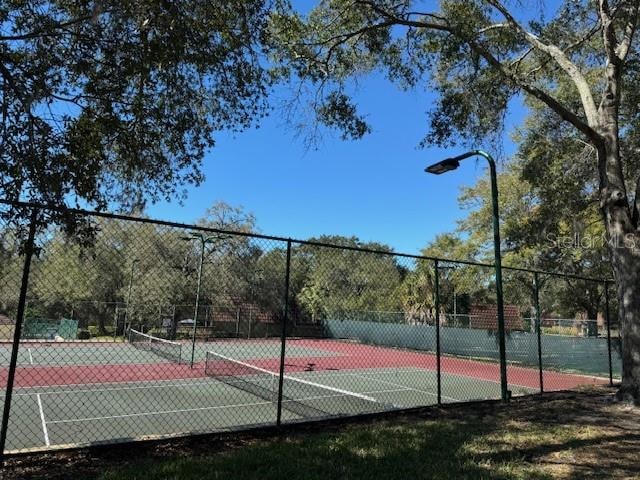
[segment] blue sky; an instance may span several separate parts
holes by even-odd
[[[316,150],[308,150],[300,137],[279,118],[277,110],[256,129],[234,135],[224,133],[217,136],[217,145],[204,159],[206,180],[200,187],[189,189],[188,199],[181,206],[176,203],[160,203],[149,207],[148,214],[152,217],[192,223],[215,201],[222,200],[236,206],[240,205],[256,215],[258,228],[262,233],[304,239],[323,234],[354,235],[365,241],[379,241],[390,245],[398,252],[417,253],[438,234],[453,230],[457,219],[465,216],[457,204],[459,186],[472,184],[486,172],[485,163],[469,160],[457,171],[441,176],[428,175],[423,172],[425,166],[449,155],[460,153],[461,149],[444,150],[434,147],[419,149],[418,145],[428,126],[427,113],[435,97],[429,92],[402,92],[382,77],[374,76],[361,81],[357,97],[360,108],[368,117],[374,131],[360,141],[342,141],[337,134],[327,134]],[[525,112],[517,104],[512,110],[508,124],[517,124]],[[508,153],[513,147],[505,134],[503,146]]]

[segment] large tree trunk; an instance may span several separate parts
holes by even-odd
[[[622,384],[618,394],[618,399],[640,404],[640,264],[637,247],[640,243],[640,235],[629,235],[625,240],[627,244],[623,246],[613,243],[610,248],[612,256],[616,285],[616,290],[618,302],[618,317],[620,324],[622,364]],[[628,245],[635,241],[636,245]]]
[[[598,150],[601,188],[601,206],[609,241],[609,248],[616,285],[618,304],[618,320],[620,325],[622,362],[623,366],[621,387],[618,393],[618,399],[640,404],[640,234],[634,227],[628,198],[620,169],[620,161],[616,134],[603,135],[607,143]]]

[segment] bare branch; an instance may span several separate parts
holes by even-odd
[[[66,33],[70,33],[66,28],[86,21],[95,19],[95,14],[80,17],[64,22],[59,23],[47,29],[41,28],[25,34],[9,36],[0,36],[0,41],[4,42],[7,41],[14,41],[29,40],[44,37],[56,36],[61,33],[57,31],[61,30]]]
[[[483,34],[489,31],[490,31],[503,28],[508,28],[510,24],[506,23],[496,23],[498,24],[493,24],[483,28],[479,29],[478,32],[479,34]]]
[[[598,10],[602,27],[602,36],[605,52],[609,63],[616,64],[620,61],[616,54],[616,50],[618,46],[618,41],[616,35],[613,19],[609,4],[607,0],[599,0],[598,6]]]
[[[384,17],[400,25],[431,29],[441,31],[451,32],[451,29],[445,19],[434,14],[428,13],[421,13],[421,17],[429,17],[434,19],[436,21],[412,20],[409,18],[398,17],[398,16],[380,7],[373,2],[368,0],[356,0],[356,3],[368,6],[375,12]]]
[[[534,49],[532,46],[531,48],[527,49],[520,57],[513,61],[509,64],[509,68],[512,69],[515,67],[515,72],[517,73],[521,63]]]
[[[626,58],[636,30],[639,19],[640,1],[636,0],[633,6],[626,25],[622,40],[616,48],[615,53],[620,61],[624,61]]]
[[[364,0],[357,0],[357,2],[368,6],[385,18],[399,25],[432,29],[451,33],[467,43],[470,48],[486,60],[491,66],[497,70],[507,79],[548,106],[565,120],[572,124],[592,141],[597,144],[601,143],[601,137],[592,126],[597,124],[596,108],[588,84],[577,68],[557,46],[550,47],[541,42],[533,35],[529,33],[540,45],[533,45],[539,49],[541,45],[553,52],[552,56],[559,63],[555,57],[566,60],[565,67],[570,68],[577,80],[582,86],[579,90],[586,103],[584,107],[587,118],[587,123],[558,100],[546,92],[518,75],[494,56],[486,47],[475,39],[470,39],[450,25],[446,21],[440,22],[427,22],[412,20],[400,17],[377,6],[370,1]],[[505,17],[510,23],[515,21],[504,7],[500,6],[505,12]],[[527,33],[524,28],[522,32]]]
[[[500,2],[496,0],[489,0],[488,3],[498,10],[512,26],[515,30],[519,33],[534,47],[552,57],[571,79],[576,87],[580,96],[587,121],[591,127],[597,127],[598,121],[597,108],[591,90],[590,86],[578,67],[568,58],[564,51],[555,45],[542,42],[536,35],[526,30]]]
[[[484,46],[474,40],[468,42],[469,46],[477,53],[483,57],[492,66],[502,73],[503,76],[522,89],[548,106],[565,120],[573,125],[595,143],[601,143],[601,137],[590,125],[586,123],[572,111],[563,105],[556,99],[543,90],[530,83],[518,76],[495,57]]]

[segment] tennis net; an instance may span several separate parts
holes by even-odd
[[[375,412],[395,407],[380,402],[371,396],[325,385],[289,375],[283,375],[283,385],[282,408],[303,418],[317,418]],[[206,355],[205,370],[206,375],[226,384],[252,394],[260,398],[274,403],[278,401],[279,382],[280,374],[275,372],[231,358],[216,352],[208,351]]]
[[[131,345],[140,350],[149,351],[174,362],[180,363],[181,359],[181,351],[182,347],[181,343],[164,339],[147,334],[141,332],[133,329],[129,329],[128,340]]]

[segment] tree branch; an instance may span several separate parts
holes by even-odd
[[[30,40],[42,37],[56,36],[58,34],[57,30],[64,30],[69,33],[66,29],[66,27],[72,26],[86,21],[95,19],[96,15],[94,12],[93,14],[80,17],[65,22],[59,23],[50,28],[45,29],[45,28],[38,29],[28,33],[20,35],[6,36],[0,36],[0,42],[13,41]]]
[[[504,28],[508,28],[510,24],[504,23],[496,23],[498,24],[493,24],[483,28],[479,29],[478,32],[480,34],[486,33],[486,32],[498,29]]]
[[[433,18],[437,20],[437,22],[430,22],[419,20],[412,20],[409,18],[402,18],[380,7],[370,0],[356,0],[356,4],[361,4],[367,6],[380,15],[398,24],[406,26],[431,29],[441,31],[451,32],[451,28],[443,18],[431,13],[421,13],[420,15]]]
[[[636,0],[633,5],[632,10],[629,16],[622,39],[615,51],[616,55],[620,61],[624,61],[626,58],[636,30],[639,18],[638,17],[640,9],[640,1]]]
[[[587,121],[589,126],[593,128],[597,126],[598,122],[597,108],[592,94],[590,86],[579,69],[558,46],[551,44],[546,44],[540,40],[537,36],[526,30],[500,2],[496,0],[488,0],[488,3],[498,10],[513,27],[519,33],[524,37],[526,41],[536,48],[552,57],[571,79],[576,87],[580,96]]]
[[[502,73],[502,75],[531,95],[541,101],[558,114],[562,118],[570,123],[596,144],[601,142],[601,137],[592,127],[581,119],[573,112],[563,105],[556,99],[543,90],[519,77],[504,65],[496,58],[482,45],[474,41],[468,41],[470,47],[484,58],[492,66]]]
[[[444,21],[438,22],[426,22],[403,18],[391,13],[367,0],[357,0],[357,2],[368,6],[388,20],[400,25],[437,30],[446,32],[456,36],[467,44],[507,79],[548,106],[565,120],[573,125],[593,142],[597,144],[601,143],[601,137],[592,126],[597,124],[597,110],[588,84],[577,68],[558,47],[552,46],[550,47],[541,42],[532,34],[528,34],[539,43],[534,46],[539,49],[542,45],[546,50],[558,63],[558,58],[565,63],[565,66],[571,69],[575,78],[574,83],[578,82],[582,86],[577,89],[584,98],[584,109],[587,116],[587,123],[556,99],[544,91],[520,77],[496,58],[486,47],[474,39],[470,39],[450,25]],[[500,5],[505,13],[505,17],[511,23],[513,17]],[[522,32],[527,33],[523,28]],[[549,53],[549,49],[553,54]]]
[[[609,5],[607,0],[599,0],[598,6],[598,10],[602,26],[602,36],[605,53],[609,63],[614,64],[619,63],[619,59],[616,54],[616,50],[618,46],[618,41],[616,37],[615,29],[612,16]]]

